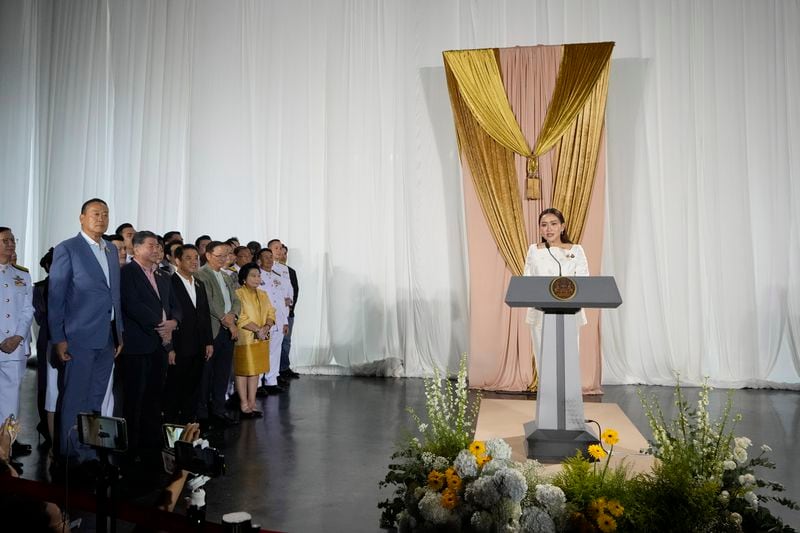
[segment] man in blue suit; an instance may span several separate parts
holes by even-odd
[[[74,237],[66,240],[55,247],[50,274],[48,301],[50,336],[56,354],[64,364],[63,385],[59,400],[60,406],[59,434],[61,455],[71,463],[79,463],[96,458],[94,451],[78,443],[77,416],[80,412],[100,412],[115,357],[121,351],[122,329],[122,312],[120,296],[120,272],[116,249],[101,238],[108,228],[109,210],[106,202],[96,197],[83,203],[80,216],[81,232]]]

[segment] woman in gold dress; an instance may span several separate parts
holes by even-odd
[[[263,414],[255,408],[256,395],[259,375],[269,370],[269,330],[275,322],[275,309],[270,302],[267,293],[258,289],[261,283],[260,269],[254,262],[242,266],[238,273],[239,282],[241,286],[236,292],[241,302],[241,310],[237,323],[239,334],[234,353],[235,386],[240,399],[241,418],[260,418]]]

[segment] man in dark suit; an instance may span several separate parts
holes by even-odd
[[[168,275],[159,270],[156,262],[158,251],[158,237],[150,231],[138,231],[133,238],[134,259],[121,269],[121,290],[124,325],[124,347],[121,358],[123,381],[123,411],[127,424],[130,456],[145,455],[147,459],[156,459],[161,446],[161,403],[167,368],[168,357],[174,357],[172,337],[177,324],[177,307]]]
[[[100,411],[108,384],[115,356],[120,353],[122,335],[122,311],[120,297],[120,272],[116,249],[108,245],[102,238],[108,227],[108,206],[103,200],[95,198],[83,203],[80,217],[81,231],[78,235],[55,246],[50,274],[48,297],[48,318],[51,340],[57,357],[64,363],[63,386],[59,400],[59,429],[61,454],[70,461],[81,462],[95,458],[96,454],[92,449],[79,443],[76,426],[78,412]]]
[[[173,343],[175,356],[170,358],[164,404],[165,421],[183,424],[194,421],[197,417],[200,387],[205,363],[213,356],[213,339],[208,299],[204,285],[193,276],[199,268],[199,256],[197,248],[192,245],[180,245],[172,251],[177,270],[171,277],[172,287],[178,307],[178,316],[181,327],[173,332]]]
[[[288,253],[288,248],[285,244],[281,244],[281,256],[277,261],[287,268],[291,285],[293,290],[293,296],[291,304],[289,305],[288,326],[288,333],[283,337],[280,364],[280,376],[283,380],[292,379],[297,379],[301,376],[292,369],[289,356],[291,348],[291,342],[295,313],[295,309],[299,295],[299,285],[297,275],[295,269],[287,265]]]

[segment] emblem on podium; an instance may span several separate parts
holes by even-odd
[[[561,276],[555,278],[550,282],[549,291],[552,297],[560,301],[567,301],[572,299],[577,293],[577,285],[573,278]]]

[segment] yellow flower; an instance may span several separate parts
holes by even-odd
[[[588,514],[593,517],[604,512],[606,509],[607,504],[604,497],[600,497],[600,498],[593,500],[588,504],[587,509]]]
[[[610,500],[608,503],[608,511],[615,517],[620,517],[624,511],[624,507],[616,500]]]
[[[452,474],[454,475],[447,476],[447,487],[452,490],[457,491],[461,489],[462,485],[462,479],[456,474]]]
[[[471,453],[477,458],[482,455],[484,455],[486,451],[485,442],[483,441],[473,441],[468,448]]]
[[[428,486],[432,489],[436,491],[441,490],[444,484],[445,480],[444,474],[436,470],[432,470],[428,475]]]
[[[599,460],[605,457],[607,454],[601,446],[597,444],[589,445],[588,450],[589,455],[596,460]]]
[[[444,471],[445,476],[449,478],[450,476],[457,475],[456,471],[453,467],[449,467]]]
[[[443,507],[447,509],[451,510],[456,507],[459,502],[459,499],[456,491],[450,488],[448,488],[443,491],[440,502]]]
[[[619,441],[619,436],[617,431],[609,428],[602,432],[602,441],[609,445],[616,445]]]
[[[482,455],[476,456],[477,463],[479,467],[483,466],[493,458],[489,455],[483,454]]]
[[[615,531],[617,526],[616,522],[613,517],[609,515],[604,513],[600,513],[597,518],[598,527],[602,532],[606,533]]]

